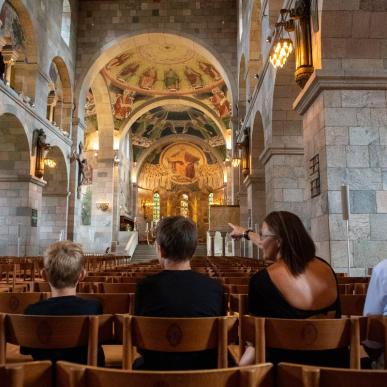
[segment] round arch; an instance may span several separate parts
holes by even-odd
[[[264,176],[264,166],[261,161],[260,157],[265,148],[264,129],[261,113],[258,110],[255,115],[252,127],[251,135],[250,148],[250,169],[252,175]]]
[[[7,112],[2,113],[0,108],[0,136],[1,140],[0,153],[0,176],[6,177],[15,176],[21,176],[26,177],[31,174],[30,149],[29,141],[26,130],[22,123],[23,121],[14,114]]]
[[[105,64],[112,58],[118,55],[127,47],[129,47],[135,43],[137,45],[151,41],[155,41],[155,39],[161,39],[167,42],[172,42],[179,41],[179,42],[192,47],[192,49],[200,54],[205,56],[211,60],[219,70],[231,94],[231,105],[234,109],[234,101],[236,93],[236,88],[235,81],[232,74],[232,70],[222,61],[221,55],[206,43],[196,37],[179,32],[178,35],[175,31],[167,32],[162,32],[154,31],[152,32],[135,32],[123,35],[103,46],[99,53],[94,56],[90,59],[90,64],[81,74],[77,83],[77,87],[75,91],[75,97],[77,101],[78,111],[78,117],[83,118],[84,111],[78,108],[84,105],[88,90],[96,76]]]
[[[68,67],[62,57],[58,56],[55,56],[50,63],[50,68],[53,62],[57,69],[58,73],[62,86],[62,92],[61,99],[57,103],[58,106],[55,109],[55,113],[54,120],[61,129],[66,132],[70,133],[71,124],[72,106],[73,96],[71,79],[70,78],[70,74],[68,70]]]
[[[46,184],[43,188],[42,194],[41,213],[40,244],[39,248],[41,253],[52,243],[58,240],[60,236],[66,240],[68,203],[68,192],[69,180],[65,157],[61,149],[54,145],[49,151],[46,158],[52,160],[56,165],[52,167],[45,165],[44,178]],[[44,224],[50,224],[50,227],[45,227]]]
[[[135,181],[137,181],[143,165],[147,158],[151,154],[158,148],[167,144],[190,143],[194,144],[207,151],[214,155],[218,163],[222,166],[223,174],[227,173],[223,165],[223,161],[212,149],[209,145],[202,140],[194,136],[185,134],[179,134],[177,135],[171,135],[164,137],[160,138],[157,143],[153,144],[145,151],[143,153],[139,159],[136,164]]]
[[[220,131],[223,135],[226,140],[226,132],[228,128],[225,127],[224,123],[214,112],[214,111],[205,104],[193,98],[189,97],[181,97],[177,98],[171,97],[158,97],[146,102],[142,105],[137,107],[132,113],[130,118],[122,130],[120,136],[121,139],[125,137],[128,132],[133,124],[143,115],[150,110],[161,106],[178,104],[181,105],[195,108],[202,112],[214,121]]]

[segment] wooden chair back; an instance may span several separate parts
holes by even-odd
[[[363,294],[348,295],[346,294],[340,294],[340,299],[341,309],[342,315],[351,316],[362,316],[363,314],[364,305],[366,296]]]
[[[50,361],[37,361],[35,362],[30,362],[4,365],[0,365],[0,375],[1,385],[7,387],[52,387],[52,365]]]
[[[0,293],[0,313],[23,314],[26,308],[30,305],[38,302],[48,297],[45,293],[37,292],[33,293]]]
[[[366,318],[318,319],[286,319],[264,318],[249,316],[243,316],[241,332],[242,336],[242,342],[249,341],[255,343],[256,353],[256,363],[266,362],[266,347],[271,348],[293,350],[326,350],[350,347],[350,364],[351,368],[360,369],[360,342],[365,336],[365,328]]]
[[[237,336],[237,318],[232,316],[226,317],[182,318],[170,318],[148,317],[132,316],[127,315],[123,316],[117,316],[121,327],[123,346],[123,369],[131,369],[133,361],[132,355],[134,346],[145,350],[165,352],[189,352],[200,351],[210,349],[217,349],[218,353],[218,367],[223,368],[227,367],[227,346],[229,342],[235,340]]]
[[[135,293],[136,289],[136,284],[132,283],[102,283],[102,292],[105,293]]]
[[[29,348],[46,349],[84,347],[88,347],[88,365],[97,365],[97,358],[98,342],[104,342],[106,339],[111,340],[111,335],[113,318],[109,315],[93,316],[42,316],[20,315],[5,314],[0,313],[0,364],[6,363],[6,343],[17,345]]]
[[[105,368],[90,367],[64,362],[57,362],[57,387],[87,387],[104,386],[125,387],[153,387],[157,386],[164,387],[170,386],[179,387],[273,387],[273,372],[272,365],[268,363],[258,365],[243,367],[235,367],[226,369],[191,371],[137,371],[117,370]]]
[[[386,351],[387,345],[387,316],[367,316],[367,339],[381,343],[384,347],[384,368],[387,369],[387,349]]]
[[[338,368],[317,367],[286,363],[280,363],[277,368],[276,376],[277,386],[282,387],[347,387],[354,386],[359,387],[382,386],[387,386],[387,371],[365,370],[342,369]]]
[[[99,300],[102,306],[104,314],[127,314],[125,313],[134,314],[134,293],[91,293],[77,293],[77,296],[86,299],[95,299]]]

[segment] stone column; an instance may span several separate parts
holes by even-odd
[[[255,224],[261,224],[266,214],[266,206],[265,183],[265,178],[262,176],[252,175],[248,175],[243,182],[246,187],[247,195],[247,204],[250,210],[251,208],[250,214],[251,218],[249,227],[255,230]],[[258,250],[256,246],[251,243],[249,245],[249,256],[256,258],[258,258]]]
[[[330,261],[335,269],[346,271],[348,258],[346,227],[343,219],[340,194],[341,184],[349,185],[350,207],[349,232],[350,248],[353,259],[354,267],[359,269],[357,274],[364,275],[364,270],[385,258],[387,247],[387,103],[386,95],[387,79],[385,72],[358,73],[351,69],[331,73],[320,70],[315,72],[293,105],[303,117],[305,152],[306,161],[319,154],[320,168],[321,193],[312,198],[308,189],[308,198],[311,204],[312,214],[312,236],[316,242],[318,255]]]
[[[53,122],[55,122],[56,126],[62,129],[62,125],[63,109],[63,105],[62,100],[57,99],[59,100],[56,101],[55,108],[53,114]]]
[[[213,256],[215,255],[215,237],[216,231],[210,230],[209,229],[210,243],[210,255]]]
[[[51,91],[48,96],[47,103],[47,107],[48,111],[47,118],[51,123],[54,121],[54,113],[55,107],[57,103],[57,96],[55,93],[55,91]]]
[[[5,73],[5,82],[9,85],[11,84],[12,76],[12,68],[14,65],[19,55],[16,49],[15,49],[11,46],[7,46],[2,47],[2,52],[3,60],[6,66]]]
[[[226,256],[226,241],[227,231],[220,231],[220,233],[222,241],[222,256]]]
[[[69,136],[71,135],[71,131],[72,127],[71,123],[72,107],[73,106],[71,102],[64,102],[63,100],[62,105],[62,110],[61,123],[60,128],[65,132],[69,134]]]

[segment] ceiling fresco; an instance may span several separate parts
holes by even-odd
[[[125,125],[134,109],[155,97],[165,96],[175,98],[182,96],[191,97],[205,104],[212,109],[217,116],[223,121],[225,128],[229,127],[231,108],[228,89],[219,71],[203,56],[199,54],[189,47],[183,44],[161,43],[149,43],[137,46],[122,53],[109,61],[100,72],[107,83],[111,102],[115,128],[120,130]]]
[[[171,144],[160,147],[157,151],[150,154],[141,169],[139,176],[138,184],[140,188],[148,189],[153,191],[158,190],[177,191],[184,189],[191,191],[206,191],[211,192],[223,187],[223,172],[221,167],[211,153],[194,144],[182,143],[177,144]]]
[[[131,139],[134,150],[134,161],[138,160],[143,150],[154,144],[157,140],[168,136],[181,134],[194,136],[202,140],[218,153],[219,158],[223,159],[226,152],[224,137],[215,123],[210,118],[200,111],[194,108],[177,104],[175,105],[167,105],[152,109],[139,118],[131,127]]]

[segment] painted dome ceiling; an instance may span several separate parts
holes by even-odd
[[[200,55],[188,46],[170,43],[149,43],[128,50],[109,61],[101,71],[104,76],[116,87],[147,95],[190,95],[205,92],[209,92],[213,89],[223,85],[224,81],[219,71],[204,57]]]
[[[134,159],[138,160],[144,148],[148,148],[161,138],[164,138],[168,136],[179,135],[193,136],[201,140],[216,152],[220,158],[224,158],[226,150],[224,138],[217,126],[210,118],[200,111],[192,107],[188,107],[180,104],[168,105],[152,109],[139,118],[131,127],[131,139],[134,150]]]

